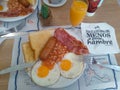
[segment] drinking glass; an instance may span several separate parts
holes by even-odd
[[[88,4],[87,0],[73,0],[70,10],[70,20],[73,27],[78,26],[83,20],[87,12]]]

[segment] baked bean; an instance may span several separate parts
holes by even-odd
[[[61,42],[57,41],[57,43],[56,43],[54,48],[53,49],[49,54],[47,58],[47,62],[46,60],[47,64],[48,65],[50,65],[51,68],[51,64],[52,65],[62,60],[62,59],[67,52],[69,52],[66,46],[64,46]],[[48,67],[49,67],[50,66],[48,66]]]

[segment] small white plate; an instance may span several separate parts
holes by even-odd
[[[47,5],[51,7],[59,7],[63,5],[67,2],[67,0],[63,0],[58,4],[53,4],[49,3],[49,1],[47,0],[43,0],[43,2]]]
[[[23,16],[11,17],[0,17],[0,21],[9,22],[21,20],[31,15],[33,13],[29,13],[28,15]],[[36,3],[32,8],[35,10],[38,4],[38,0],[36,0]],[[5,10],[6,10],[6,9],[5,8]],[[33,10],[33,12],[34,12],[34,11]]]

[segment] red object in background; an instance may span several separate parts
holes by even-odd
[[[90,14],[90,13],[94,13],[91,15],[90,16],[94,15],[95,12],[100,1],[101,0],[88,0],[89,4],[87,12]],[[88,16],[89,16],[89,15],[88,14]]]

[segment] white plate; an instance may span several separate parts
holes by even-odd
[[[86,64],[84,63],[82,70],[79,76],[73,79],[69,79],[65,78],[62,76],[61,75],[59,79],[55,84],[48,86],[45,87],[47,88],[63,88],[68,86],[72,84],[78,80],[81,76],[82,75],[85,68],[86,68]],[[31,77],[31,73],[30,68],[27,72],[30,77]]]
[[[3,18],[5,17],[0,17],[0,21],[8,22],[17,21],[25,18],[31,15],[32,13],[27,14],[29,15],[15,17],[7,17]],[[38,4],[38,0],[36,0],[36,3],[32,8],[35,10]],[[34,11],[33,10],[33,12],[34,12]]]
[[[63,5],[67,2],[67,0],[63,0],[58,4],[53,4],[49,3],[49,1],[47,0],[43,0],[43,2],[47,5],[51,7],[59,7]]]
[[[81,75],[82,75],[85,68],[86,68],[86,64],[84,63],[83,62],[83,67],[79,76],[73,79],[69,79],[65,78],[62,76],[60,76],[60,78],[54,85],[46,86],[46,88],[61,88],[66,87],[72,84],[79,79]],[[80,31],[78,30],[73,31],[75,30],[66,30],[70,35],[74,36],[77,40],[81,40],[80,35]],[[24,42],[28,41],[28,36],[26,36],[22,39],[23,41],[21,42],[25,43]],[[30,77],[31,77],[31,71],[29,67],[29,70],[27,72]],[[24,57],[23,58],[24,60]]]
[[[48,86],[47,88],[63,88],[68,86],[72,84],[78,80],[83,73],[84,70],[86,66],[85,62],[84,65],[84,66],[79,76],[73,79],[69,79],[65,78],[62,76],[60,76],[60,79],[53,85]]]
[[[0,44],[1,46],[2,42],[7,38],[0,38]]]

